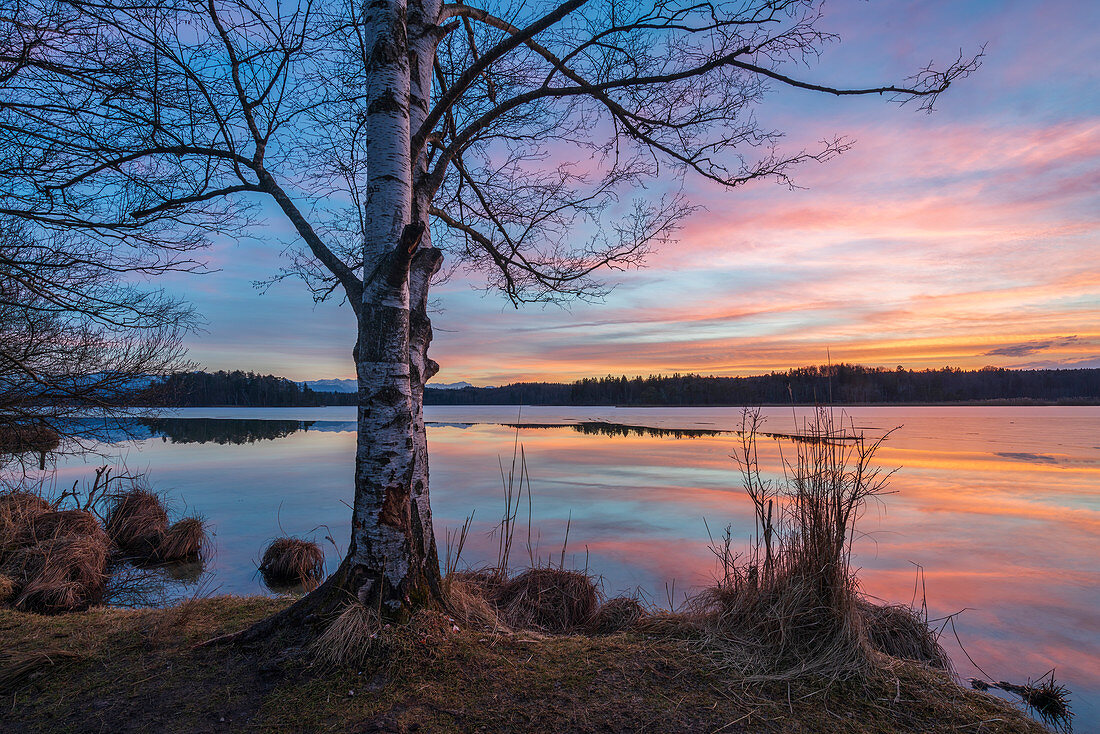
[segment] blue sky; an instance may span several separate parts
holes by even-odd
[[[677,243],[653,255],[645,269],[607,276],[617,287],[603,303],[514,309],[500,297],[480,292],[478,274],[459,274],[437,289],[433,357],[443,366],[437,380],[493,384],[526,379],[566,380],[593,375],[689,371],[713,374],[746,374],[832,360],[905,367],[1001,365],[1015,367],[1100,366],[1100,74],[1100,4],[1089,2],[869,2],[838,0],[827,5],[823,27],[843,36],[805,76],[827,83],[855,85],[899,80],[932,59],[943,62],[987,44],[984,66],[942,98],[932,116],[876,98],[838,99],[795,90],[774,91],[758,111],[763,122],[786,130],[792,148],[839,134],[856,140],[854,149],[837,159],[798,170],[795,191],[763,180],[731,192],[689,179],[688,194],[705,208],[688,221]],[[302,379],[354,376],[350,353],[355,331],[351,311],[334,303],[315,305],[300,282],[283,282],[262,295],[251,284],[277,271],[289,231],[274,212],[247,240],[216,243],[209,256],[218,273],[166,280],[168,289],[191,300],[206,320],[205,330],[188,338],[191,358],[207,369],[248,369]]]

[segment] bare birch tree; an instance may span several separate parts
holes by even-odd
[[[121,259],[118,251],[104,252],[100,245],[83,242],[77,233],[39,240],[32,236],[32,227],[20,220],[0,216],[0,467],[24,462],[8,462],[9,454],[25,458],[23,450],[41,453],[44,468],[46,450],[82,450],[133,415],[138,391],[151,378],[185,368],[182,337],[192,320],[188,308],[154,290],[143,290],[122,281],[122,274],[141,264]]]
[[[442,599],[428,495],[428,458],[422,409],[423,386],[439,368],[426,354],[433,334],[427,308],[429,290],[444,260],[486,273],[486,283],[516,303],[601,296],[598,270],[637,266],[652,248],[668,242],[693,207],[678,194],[680,176],[698,176],[729,188],[760,178],[787,182],[793,166],[842,153],[849,143],[836,138],[813,150],[783,150],[780,131],[763,126],[752,113],[775,86],[833,95],[881,95],[929,110],[940,93],[976,68],[978,59],[960,57],[940,70],[925,67],[903,82],[867,88],[840,87],[813,68],[820,50],[837,38],[821,29],[820,0],[460,2],[389,0],[9,0],[0,31],[0,212],[31,220],[43,228],[76,229],[105,243],[136,243],[178,256],[202,245],[206,232],[250,224],[250,206],[267,200],[293,227],[304,247],[288,272],[304,276],[318,299],[340,292],[359,318],[354,358],[359,388],[353,531],[347,556],[331,579],[280,617],[299,620],[331,608],[350,594],[396,618]]]

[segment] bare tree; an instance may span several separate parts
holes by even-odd
[[[426,355],[432,334],[426,299],[446,253],[458,265],[482,271],[514,303],[601,296],[597,270],[637,266],[652,247],[668,242],[692,207],[678,194],[680,177],[693,174],[731,188],[761,177],[786,182],[792,166],[840,154],[849,143],[835,138],[815,150],[781,150],[781,132],[762,125],[752,113],[773,86],[834,95],[882,95],[929,110],[940,93],[977,67],[978,58],[959,58],[940,71],[928,66],[901,84],[851,89],[811,80],[813,61],[834,36],[821,30],[820,0],[486,2],[478,5],[438,0],[302,1],[288,5],[271,0],[18,0],[0,30],[0,186],[4,212],[101,240],[131,242],[179,254],[201,245],[204,230],[246,225],[249,203],[272,200],[305,245],[289,272],[305,276],[318,299],[341,291],[359,318],[354,358],[360,387],[353,529],[347,557],[332,578],[282,616],[285,621],[329,609],[350,593],[396,618],[442,598],[428,496],[428,458],[422,411],[423,386],[439,367]]]
[[[39,240],[32,236],[32,227],[24,221],[0,216],[0,454],[23,448],[45,448],[60,441],[65,449],[86,447],[81,438],[93,438],[110,428],[134,406],[137,390],[149,379],[184,367],[181,337],[190,322],[190,311],[156,291],[144,291],[119,281],[129,264],[120,259],[118,250],[104,252],[99,245],[82,241],[78,234]]]

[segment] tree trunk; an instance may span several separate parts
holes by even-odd
[[[412,107],[428,103],[413,92],[421,89],[419,56],[408,41],[422,36],[409,26],[405,3],[401,0],[374,1],[365,6],[363,28],[367,55],[365,132],[368,139],[368,192],[365,207],[364,258],[366,265],[356,361],[359,389],[358,428],[352,537],[347,558],[344,586],[365,604],[393,618],[403,618],[415,607],[441,602],[440,577],[427,495],[427,446],[422,413],[423,382],[430,376],[426,354],[430,333],[425,310],[428,281],[438,268],[439,255],[429,247],[419,251],[428,221],[413,209],[413,163],[410,150]]]
[[[436,38],[433,23],[439,12],[439,1],[417,4],[407,19],[405,0],[374,0],[363,5],[363,34],[367,55],[365,131],[368,138],[368,191],[364,214],[364,284],[355,357],[358,382],[358,406],[352,530],[348,553],[339,567],[320,587],[289,608],[233,638],[255,640],[276,629],[316,624],[354,598],[398,622],[418,607],[442,605],[441,578],[429,504],[427,443],[423,413],[423,387],[439,368],[426,354],[433,334],[427,312],[428,288],[443,259],[433,246],[427,228],[429,201],[414,194],[414,170],[422,174],[427,167],[423,155],[413,164],[410,153],[410,128],[415,129],[427,115]]]

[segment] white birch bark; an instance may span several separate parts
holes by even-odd
[[[349,552],[349,582],[363,602],[385,604],[393,614],[430,591],[424,588],[425,559],[422,528],[413,528],[411,493],[417,466],[417,422],[410,371],[410,322],[409,257],[401,238],[412,221],[413,166],[410,157],[410,69],[407,32],[407,8],[404,0],[368,0],[363,7],[363,31],[367,53],[365,133],[368,141],[364,244],[364,289],[356,358],[359,389],[358,427],[352,543]]]
[[[433,334],[427,311],[428,294],[432,277],[438,272],[442,262],[442,254],[432,247],[431,233],[428,229],[430,199],[422,189],[413,188],[413,221],[423,223],[425,228],[418,252],[411,265],[410,282],[411,321],[410,326],[410,358],[414,420],[414,473],[412,487],[412,515],[421,528],[422,551],[426,562],[438,565],[429,499],[429,472],[428,449],[423,412],[423,386],[438,371],[438,365],[427,357],[427,352]],[[438,42],[436,21],[442,11],[442,0],[415,0],[408,13],[409,27],[410,97],[409,103],[410,131],[417,131],[426,119],[430,108],[434,59]],[[426,153],[422,151],[413,163],[414,180],[422,180],[427,177]]]

